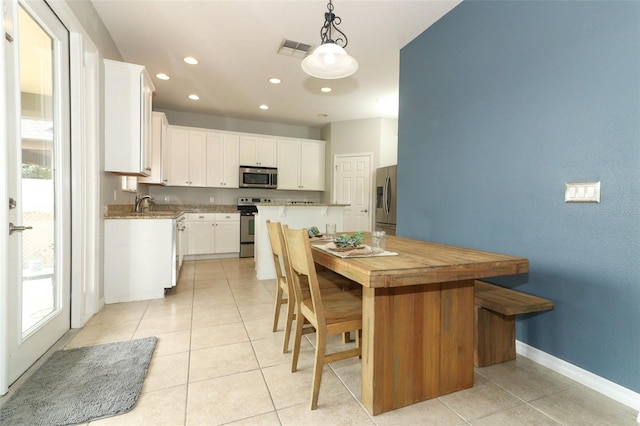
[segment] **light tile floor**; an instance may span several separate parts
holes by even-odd
[[[558,425],[637,425],[635,411],[525,358],[476,370],[473,388],[373,417],[360,405],[360,364],[358,359],[339,361],[325,367],[317,411],[309,410],[314,335],[304,336],[298,373],[290,373],[290,352],[282,355],[283,326],[275,333],[271,331],[275,285],[272,280],[260,281],[255,278],[253,259],[187,261],[181,272],[179,283],[164,299],[108,305],[89,322],[65,347],[69,348],[156,335],[159,339],[138,405],[128,414],[91,422],[91,425],[339,425]],[[339,337],[331,344],[340,345]]]

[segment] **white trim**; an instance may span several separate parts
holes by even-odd
[[[640,394],[619,385],[606,379],[558,358],[520,341],[516,339],[516,350],[517,354],[521,355],[586,386],[610,398],[634,409],[639,411],[636,422],[640,423]]]
[[[81,327],[104,306],[104,301],[99,298],[101,283],[100,274],[102,259],[95,257],[102,253],[100,242],[100,179],[101,173],[99,153],[100,139],[100,53],[81,23],[66,2],[45,0],[63,23],[68,28],[70,36],[71,75],[72,147],[73,162],[72,173],[72,224],[73,244],[71,320],[71,328]]]
[[[9,383],[8,362],[9,358],[8,351],[8,329],[9,295],[9,258],[8,241],[9,235],[7,226],[0,226],[0,233],[0,395],[7,394]],[[0,112],[0,142],[0,170],[8,171],[8,154],[7,150],[9,137],[7,131],[7,118],[8,107],[7,102],[6,71],[6,59],[7,51],[5,47],[6,43],[4,39],[0,45]],[[4,25],[13,23],[13,16],[14,2],[8,2],[6,6],[3,18],[0,21],[0,33],[4,36],[5,32],[13,35],[13,31]],[[3,175],[0,179],[0,200],[4,203],[8,202],[9,197],[8,182]],[[6,225],[9,221],[8,209],[3,206],[0,210],[0,224]]]

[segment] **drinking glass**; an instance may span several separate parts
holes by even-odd
[[[326,238],[330,239],[334,239],[336,234],[336,224],[332,223],[328,223],[327,225],[326,223]]]
[[[373,231],[371,234],[372,243],[371,245],[371,249],[373,253],[381,253],[385,251],[385,235],[386,237],[385,231]]]

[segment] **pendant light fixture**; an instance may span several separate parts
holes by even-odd
[[[348,43],[347,36],[336,27],[341,24],[341,18],[336,16],[333,12],[334,7],[331,0],[327,3],[328,12],[324,13],[325,21],[320,31],[321,39],[321,45],[316,48],[311,55],[307,56],[302,62],[302,68],[304,72],[314,77],[324,79],[337,79],[347,77],[355,73],[358,68],[358,62],[344,50]],[[332,33],[334,31],[338,33],[338,37],[334,39]]]

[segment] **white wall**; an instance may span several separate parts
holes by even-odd
[[[379,167],[393,165],[397,165],[398,143],[398,120],[396,119],[383,118],[381,121],[381,131],[380,150]]]
[[[358,120],[334,122],[323,129],[323,137],[327,142],[326,188],[333,188],[333,164],[335,155],[357,153],[373,153],[373,162],[371,166],[372,176],[372,182],[374,182],[375,171],[377,167],[397,164],[397,155],[398,139],[397,135],[398,125],[398,119],[382,118],[371,118]],[[326,202],[332,198],[331,190],[327,190],[323,197]]]
[[[397,119],[381,118],[373,118],[349,121],[335,122],[330,124],[330,138],[331,143],[327,158],[333,159],[334,155],[342,154],[372,152],[374,153],[374,163],[371,167],[375,168],[382,166],[397,164],[397,135],[398,123]]]

